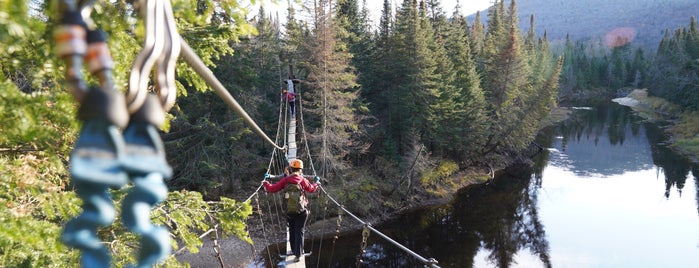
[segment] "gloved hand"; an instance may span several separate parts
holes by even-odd
[[[314,179],[314,180],[316,184],[320,184],[320,177],[319,176],[315,176]]]

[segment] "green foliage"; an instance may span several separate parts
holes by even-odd
[[[695,111],[683,113],[673,126],[669,130],[675,139],[673,146],[685,153],[694,156],[699,155],[699,135],[696,133],[699,133],[699,112]]]
[[[73,192],[64,192],[66,169],[57,154],[41,151],[19,152],[5,151],[0,154],[0,267],[62,267],[67,263],[77,263],[77,253],[67,250],[58,240],[61,230],[62,223],[79,212],[79,200]],[[16,89],[7,89],[0,92],[16,91]],[[37,134],[39,140],[47,138]],[[53,130],[48,125],[46,129]],[[51,132],[37,132],[42,134]]]
[[[55,18],[53,2],[29,1],[0,1],[0,118],[0,180],[0,267],[78,267],[79,251],[66,248],[59,239],[63,223],[80,213],[80,201],[75,194],[67,188],[69,175],[67,170],[68,156],[79,129],[79,123],[75,118],[76,103],[62,86],[63,70],[53,53],[51,32]],[[176,240],[172,242],[175,249],[181,245],[194,252],[202,243],[200,233],[219,227],[226,234],[234,234],[250,242],[244,227],[244,221],[251,211],[249,205],[236,203],[230,199],[219,202],[205,202],[201,193],[186,191],[170,192],[168,199],[153,211],[153,222],[169,227]],[[193,6],[192,1],[175,1],[174,7],[182,35],[206,62],[233,52],[228,41],[236,40],[239,35],[254,33],[255,29],[245,22],[245,9],[236,1],[217,2],[211,1],[194,1],[205,6]],[[92,15],[95,24],[106,31],[109,37],[108,41],[115,63],[114,76],[116,85],[121,89],[126,83],[133,59],[140,49],[143,36],[143,26],[132,6],[122,1],[112,3],[97,1]],[[110,245],[116,267],[135,262],[139,238],[128,231],[118,219],[113,225],[100,230],[98,235]],[[200,91],[207,90],[201,79],[196,80],[191,69],[178,68],[178,92],[186,92],[183,85],[196,85]],[[117,209],[128,188],[112,192]],[[183,266],[170,257],[163,265],[169,267]],[[95,78],[88,78],[88,83],[94,83]]]
[[[60,227],[52,223],[32,217],[16,217],[7,209],[3,206],[0,210],[1,215],[0,220],[0,266],[5,267],[65,267],[66,264],[72,263],[77,264],[77,252],[69,251],[55,238],[59,236],[61,231]]]
[[[66,155],[76,136],[77,123],[74,118],[75,108],[71,96],[65,93],[54,92],[27,94],[21,92],[9,81],[0,81],[0,117],[4,119],[0,123],[0,148],[12,150],[37,150]]]
[[[252,213],[252,206],[250,205],[250,201],[246,202],[237,202],[232,199],[221,197],[220,210],[216,212],[220,218],[221,227],[225,234],[232,234],[245,241],[252,244],[252,241],[249,237],[244,222]]]
[[[452,161],[444,160],[434,167],[424,170],[421,176],[420,180],[423,187],[433,186],[437,183],[443,182],[447,178],[452,175],[459,170],[458,164]]]
[[[661,97],[690,110],[695,111],[699,110],[699,77],[696,75],[699,70],[699,30],[697,30],[697,23],[694,17],[692,17],[688,28],[677,29],[671,34],[668,29],[660,43],[656,56],[651,81],[650,94]]]
[[[551,108],[555,106],[555,97],[558,86],[559,65],[555,65],[551,57],[547,41],[543,39],[535,45],[531,32],[525,41],[518,28],[517,15],[517,9],[514,0],[508,8],[500,1],[489,11],[489,25],[485,38],[483,50],[481,54],[485,64],[482,68],[484,72],[483,86],[488,104],[488,118],[491,122],[488,126],[487,135],[483,141],[481,152],[486,161],[493,165],[505,165],[515,157],[511,157],[523,151],[533,140],[535,134],[540,128],[539,122],[548,116]]]
[[[699,155],[699,137],[695,137],[693,138],[677,140],[673,145],[674,146],[678,148],[682,151],[691,155]]]
[[[50,36],[47,31],[46,18],[38,18],[34,16],[43,12],[36,3],[30,4],[20,0],[0,1],[0,78],[10,79],[23,92],[46,91],[55,85],[56,76],[58,72],[53,59],[51,59]]]

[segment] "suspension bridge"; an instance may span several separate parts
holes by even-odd
[[[306,267],[307,265],[316,266],[316,264],[309,264],[307,258],[303,257],[296,261],[291,251],[288,234],[288,227],[285,219],[286,215],[282,208],[283,199],[280,194],[266,194],[262,187],[258,187],[247,200],[253,200],[254,214],[248,222],[248,226],[255,226],[261,230],[263,237],[262,246],[266,247],[253,250],[253,258],[281,267]],[[298,93],[296,103],[297,112],[292,115],[289,110],[288,102],[280,98],[279,111],[279,122],[275,143],[284,146],[275,146],[270,159],[267,172],[269,178],[276,179],[283,177],[283,170],[291,159],[303,159],[308,165],[310,173],[303,176],[310,180],[317,176],[306,138],[306,133],[303,118],[303,100],[299,91],[300,85],[294,90],[292,80],[287,80],[288,91]],[[333,241],[339,239],[342,218],[345,214],[355,221],[355,226],[362,226],[362,242],[358,245],[357,267],[361,267],[363,254],[367,245],[367,238],[372,234],[392,244],[414,258],[426,267],[439,267],[436,259],[423,257],[377,230],[368,222],[358,217],[335,199],[324,187],[320,184],[318,194],[313,194],[309,206],[313,212],[309,219],[309,223],[319,222],[324,225],[331,221],[328,217],[328,208],[332,206],[336,207],[338,211],[334,218],[336,225]],[[316,252],[305,252],[304,257],[313,254],[326,254],[332,256],[334,249],[334,242],[330,245],[323,245],[323,236],[328,234],[321,232],[318,237],[319,245],[315,245],[316,239],[311,240],[313,244],[304,248],[316,249]],[[285,248],[281,248],[281,244],[285,244]],[[320,261],[319,257],[314,259]]]
[[[165,160],[164,148],[156,129],[163,123],[164,114],[175,104],[175,61],[179,56],[199,75],[230,108],[245,120],[252,129],[274,147],[264,179],[280,178],[291,159],[304,159],[310,172],[305,178],[318,178],[308,146],[303,120],[303,102],[300,94],[294,102],[280,98],[279,117],[276,140],[270,139],[230,94],[177,32],[176,23],[168,0],[142,0],[146,24],[146,43],[134,63],[125,100],[115,91],[111,73],[114,64],[106,48],[106,36],[98,30],[87,30],[84,16],[89,16],[91,0],[78,8],[72,1],[63,0],[61,7],[63,14],[62,24],[57,31],[58,53],[68,66],[66,76],[75,99],[81,102],[80,119],[85,122],[71,157],[71,177],[83,202],[83,213],[69,222],[62,235],[63,242],[82,251],[81,261],[82,267],[108,267],[112,257],[96,235],[97,227],[107,225],[114,220],[115,212],[106,192],[109,187],[121,187],[129,181],[134,182],[135,190],[125,199],[122,213],[126,227],[143,237],[144,250],[139,257],[138,267],[150,267],[167,257],[170,252],[168,232],[164,228],[152,225],[148,215],[151,207],[165,199],[167,192],[163,179],[172,176],[172,170]],[[279,194],[266,194],[261,184],[244,202],[254,200],[254,214],[246,224],[261,228],[264,240],[262,244],[279,246],[279,242],[286,241],[286,249],[278,248],[273,255],[269,246],[265,250],[253,248],[252,252],[254,259],[261,259],[273,266],[304,267],[308,265],[306,258],[294,259],[290,252],[289,237]],[[357,267],[361,266],[368,236],[373,233],[398,247],[427,267],[439,267],[436,260],[423,257],[378,231],[369,223],[356,216],[344,206],[319,184],[313,210],[324,212],[310,219],[326,219],[328,206],[333,205],[338,208],[337,227],[334,239],[339,239],[341,216],[348,215],[363,227],[362,241],[357,259]],[[87,88],[80,72],[83,57],[86,53],[90,72],[99,78],[100,85],[97,89]],[[157,94],[148,93],[149,74],[156,64]],[[303,254],[333,255],[333,245],[311,245],[317,252]],[[286,83],[289,92],[299,93],[300,81],[288,79]],[[295,114],[292,109],[297,102],[298,110]]]

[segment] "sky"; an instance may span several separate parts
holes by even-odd
[[[465,17],[466,16],[473,14],[480,10],[484,10],[491,6],[493,0],[459,0],[461,7],[461,11]],[[383,6],[383,0],[366,0],[373,24],[377,26]],[[281,19],[285,18],[286,14],[286,0],[278,0],[279,4],[274,4],[269,0],[258,1],[259,2],[264,2],[265,9],[269,12],[278,12]],[[442,9],[447,16],[451,16],[456,5],[457,0],[441,0]],[[394,7],[393,9],[395,12],[396,7],[402,4],[403,0],[390,0]],[[254,13],[258,12],[256,8],[253,12]]]
[[[484,10],[491,6],[493,0],[459,0],[461,7],[461,11],[465,17],[466,16],[473,14],[480,10]],[[367,4],[369,7],[369,11],[371,12],[372,18],[376,18],[377,22],[383,7],[383,0],[366,0]],[[451,16],[456,5],[457,0],[441,0],[442,9],[447,16]],[[392,3],[394,12],[396,10],[396,6],[400,6],[404,0],[390,0]]]

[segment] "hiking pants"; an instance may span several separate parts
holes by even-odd
[[[309,214],[308,209],[302,212],[297,214],[287,214],[288,218],[289,240],[293,254],[298,257],[302,256],[303,250],[303,239],[305,231],[305,224]]]

